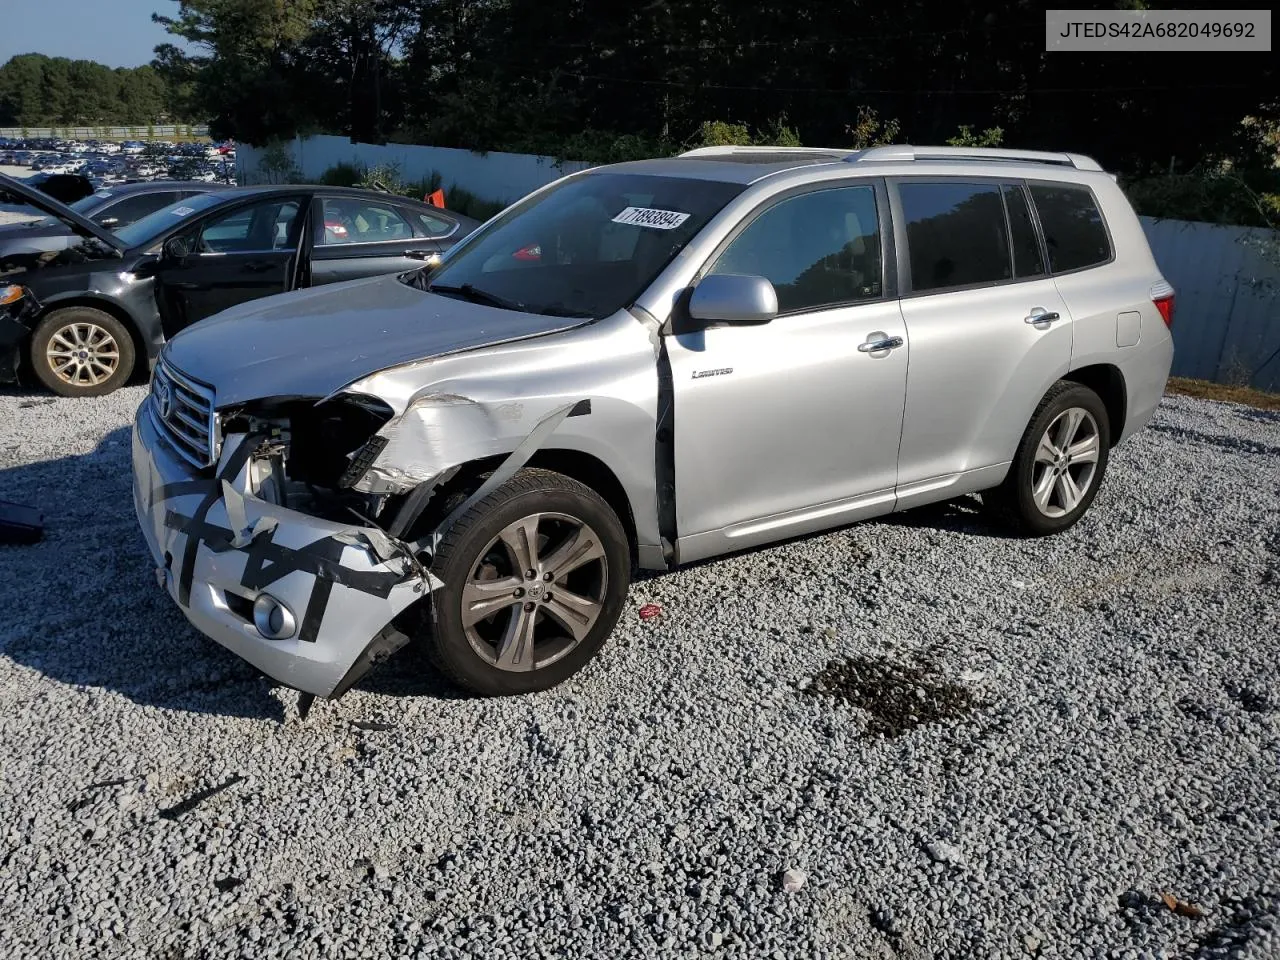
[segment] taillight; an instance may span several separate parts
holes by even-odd
[[[1153,298],[1153,302],[1160,313],[1167,327],[1171,328],[1173,320],[1175,295],[1171,293],[1169,294]]]

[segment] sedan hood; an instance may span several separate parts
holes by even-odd
[[[219,409],[256,399],[284,396],[327,396],[356,380],[395,365],[570,329],[591,321],[509,311],[429,293],[399,281],[395,276],[379,276],[269,297],[235,307],[183,330],[165,347],[164,358],[183,373],[213,387]]]

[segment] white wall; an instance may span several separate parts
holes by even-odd
[[[348,138],[339,136],[314,136],[289,142],[288,148],[305,181],[315,181],[329,168],[341,162],[370,167],[387,164],[397,164],[402,179],[413,180],[429,177],[434,170],[440,174],[446,192],[451,184],[464,188],[483,200],[513,202],[533,190],[567,174],[592,165],[584,162],[568,161],[557,167],[554,158],[496,152],[481,154],[459,149],[401,144],[377,145],[351,142]],[[256,181],[264,149],[240,144],[237,149],[237,173],[240,184]]]
[[[1176,291],[1173,335],[1175,346],[1173,374],[1222,382],[1248,381],[1253,387],[1280,391],[1280,242],[1279,231],[1143,217],[1142,222],[1158,266]]]

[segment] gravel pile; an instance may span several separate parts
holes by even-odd
[[[143,391],[134,387],[102,400],[70,401],[16,392],[0,394],[0,497],[39,504],[49,521],[42,545],[0,548],[0,956],[13,957],[878,957],[1278,957],[1280,942],[1280,414],[1171,397],[1148,430],[1119,450],[1091,515],[1066,536],[1033,542],[1002,537],[965,500],[639,581],[603,658],[576,679],[549,693],[501,702],[458,698],[417,657],[401,655],[336,704],[320,702],[302,723],[294,699],[187,626],[155,585],[130,506],[128,420]],[[866,709],[871,688],[884,692],[884,709]]]

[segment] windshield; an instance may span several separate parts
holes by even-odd
[[[194,214],[216,205],[219,201],[218,194],[199,194],[175,202],[115,231],[117,237],[129,248],[145,246],[153,241],[170,228],[190,218]]]
[[[431,291],[524,312],[602,318],[631,303],[707,222],[744,188],[740,185],[700,180],[631,174],[594,173],[579,177],[514,207],[472,241],[465,243],[433,273],[421,272],[407,279]]]

